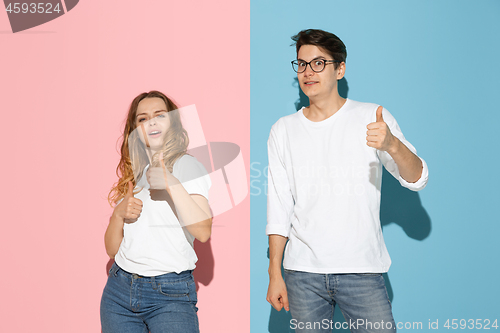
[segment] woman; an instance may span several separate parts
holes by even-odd
[[[199,332],[196,303],[197,299],[195,286],[192,274],[197,258],[193,248],[194,237],[203,243],[210,237],[212,221],[208,201],[208,191],[211,183],[204,166],[186,152],[189,140],[180,120],[176,105],[161,92],[152,91],[138,95],[131,103],[124,132],[120,161],[116,173],[121,177],[109,194],[109,203],[116,204],[105,234],[105,243],[107,254],[116,260],[109,272],[108,280],[103,292],[101,303],[101,324],[103,333],[114,332],[152,332]]]

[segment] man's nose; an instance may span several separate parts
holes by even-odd
[[[313,74],[314,74],[314,70],[313,72],[311,65],[312,66],[311,64],[307,64],[305,69],[304,74],[305,76],[309,76]]]

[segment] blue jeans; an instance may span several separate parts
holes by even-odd
[[[180,333],[199,333],[199,328],[196,303],[197,298],[195,285],[191,270],[179,273],[170,273],[153,277],[144,277],[126,272],[114,263],[109,272],[108,280],[102,295],[100,311],[102,333],[109,333],[113,332],[120,333]]]
[[[292,319],[289,326],[297,333],[302,332],[314,333],[325,332],[331,332],[333,327],[339,330],[341,323],[332,323],[336,303],[342,312],[346,321],[341,328],[348,329],[352,332],[396,332],[396,326],[392,314],[392,308],[387,293],[383,276],[378,273],[354,274],[322,274],[285,270],[285,280]]]

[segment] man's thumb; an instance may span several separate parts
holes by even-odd
[[[283,304],[283,308],[284,306],[285,311],[289,311],[289,303],[287,295],[283,295],[285,296],[282,296]]]
[[[377,109],[376,114],[376,122],[384,122],[382,114],[383,107],[381,106],[380,105]]]
[[[134,196],[133,191],[134,187],[131,181],[129,181],[128,184],[128,191],[126,195],[127,196],[132,197]]]

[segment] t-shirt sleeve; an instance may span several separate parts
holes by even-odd
[[[173,172],[173,176],[177,178],[185,189],[188,194],[198,194],[204,196],[208,201],[209,197],[209,190],[212,184],[210,177],[205,167],[196,158],[189,155],[183,155],[174,165]]]
[[[268,182],[267,211],[267,218],[266,235],[277,234],[285,237],[289,237],[291,226],[291,221],[290,217],[293,212],[294,202],[289,181],[287,175],[283,149],[281,142],[283,139],[283,134],[277,134],[278,123],[272,127],[268,143]]]
[[[427,185],[428,179],[428,168],[426,162],[422,158],[418,156],[415,147],[409,142],[405,138],[395,118],[384,108],[382,114],[384,120],[387,124],[392,134],[398,138],[403,144],[421,160],[423,167],[421,177],[415,183],[410,183],[401,177],[398,167],[393,158],[387,152],[378,150],[377,151],[379,158],[388,172],[392,174],[400,183],[402,186],[414,191],[420,191]]]

